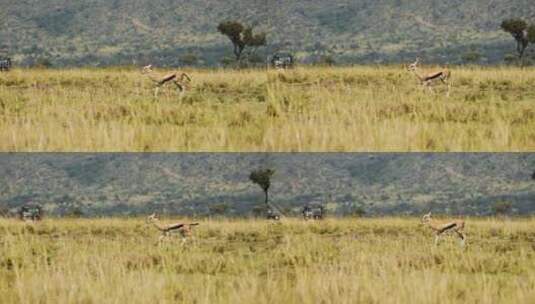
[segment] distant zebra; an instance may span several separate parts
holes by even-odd
[[[22,206],[19,210],[19,218],[24,221],[38,221],[42,220],[43,216],[43,210],[41,206],[36,204],[30,204]]]
[[[272,67],[278,70],[284,70],[293,67],[294,61],[293,55],[292,55],[288,53],[278,53],[274,55],[273,54],[271,61],[271,63]]]
[[[272,220],[276,220],[276,221],[280,220],[281,216],[280,213],[275,210],[271,208],[270,207],[267,211],[267,219]]]
[[[302,213],[305,220],[313,219],[318,220],[320,220],[324,218],[324,207],[320,205],[313,206],[307,205],[303,207],[303,209]]]
[[[11,69],[12,63],[10,58],[1,58],[0,61],[0,71],[9,71]]]

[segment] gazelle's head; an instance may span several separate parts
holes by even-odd
[[[152,69],[152,65],[146,65],[148,66],[144,66],[141,72],[143,74],[151,73],[153,71]]]
[[[412,63],[408,65],[407,70],[410,71],[414,71],[418,68],[419,60],[421,60],[417,57],[415,61],[415,62]]]
[[[431,221],[431,212],[428,213],[424,215],[423,215],[421,220],[422,224],[425,224]]]
[[[152,214],[147,217],[147,222],[150,222],[159,220],[159,218],[157,214],[155,213]]]

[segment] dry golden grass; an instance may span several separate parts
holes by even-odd
[[[154,99],[149,81],[137,71],[124,69],[20,70],[0,74],[0,151],[535,151],[535,70],[511,68],[452,68],[454,85],[451,97],[446,99],[443,88],[438,87],[436,96],[421,90],[412,74],[398,67],[355,67],[351,68],[301,68],[283,73],[254,70],[237,71],[223,70],[191,70],[194,88],[182,101],[171,87],[162,91],[159,99]]]
[[[454,238],[446,238],[438,247],[434,247],[432,233],[419,225],[418,219],[332,219],[320,222],[306,222],[291,219],[275,224],[260,220],[202,221],[196,231],[197,241],[181,248],[179,239],[172,239],[160,247],[153,245],[159,233],[141,219],[49,220],[36,224],[27,224],[10,220],[0,220],[0,297],[4,303],[304,303],[529,303],[535,298],[535,220],[500,221],[492,219],[467,219],[468,246],[463,250]]]
[[[420,87],[414,77],[402,69],[387,67],[360,67],[362,68],[312,69],[301,69],[290,73],[270,75],[270,100],[277,118],[284,121],[279,128],[274,128],[270,134],[270,150],[388,151],[535,151],[535,89],[535,70],[504,69],[453,69],[453,88],[450,98],[446,98],[446,88],[440,85],[435,88],[436,94],[431,94]]]

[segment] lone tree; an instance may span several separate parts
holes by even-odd
[[[529,45],[529,43],[535,43],[535,25],[529,25],[526,21],[516,18],[504,20],[501,24],[501,28],[506,32],[512,35],[515,40],[517,44],[517,49],[518,57],[521,61],[525,53],[525,51]]]
[[[241,61],[242,57],[247,47],[250,50],[248,54],[249,56],[255,53],[258,48],[266,45],[266,34],[264,33],[253,34],[253,27],[247,27],[237,21],[227,21],[219,24],[217,29],[220,33],[228,37],[233,45],[233,52],[237,62]]]
[[[265,196],[265,203],[269,208],[269,199],[268,192],[271,184],[270,179],[271,181],[271,178],[275,172],[273,169],[261,169],[255,170],[251,172],[249,178],[253,183],[257,184],[261,187],[264,192]]]

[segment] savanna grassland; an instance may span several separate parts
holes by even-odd
[[[468,244],[463,250],[454,238],[445,238],[438,247],[433,246],[431,231],[420,225],[417,218],[387,218],[383,219],[331,219],[319,222],[306,222],[292,218],[275,223],[260,220],[206,220],[195,230],[196,240],[181,247],[179,238],[172,238],[160,246],[154,245],[159,232],[141,219],[96,219],[92,220],[50,219],[33,225],[11,220],[0,220],[0,296],[3,303],[531,303],[535,295],[535,221],[531,219],[515,220],[467,219]]]
[[[0,151],[296,151],[535,151],[535,70],[503,67],[484,68],[452,67],[453,86],[450,98],[446,97],[445,88],[437,85],[435,95],[421,89],[414,76],[400,67],[363,67],[336,67],[300,68],[282,73],[262,70],[187,70],[193,77],[192,90],[182,98],[170,86],[154,98],[150,81],[134,69],[17,70],[0,74]]]

